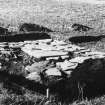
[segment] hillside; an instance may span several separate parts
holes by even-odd
[[[93,49],[91,50],[96,50],[105,52],[105,37],[102,36],[105,35],[105,4],[101,2],[102,3],[98,3],[100,1],[98,0],[86,0],[86,3],[82,0],[29,0],[0,0],[0,26],[7,28],[9,25],[9,29],[13,31],[17,31],[19,26],[23,23],[29,23],[41,25],[46,27],[54,31],[54,32],[49,33],[52,37],[56,37],[60,39],[68,39],[68,37],[75,36],[84,36],[82,35],[91,36],[96,36],[96,40],[98,35],[100,40],[95,41],[94,39],[91,43],[89,39],[88,38],[89,42],[79,43],[78,45],[83,47]],[[14,52],[18,55],[16,57],[14,53],[12,55],[6,54],[8,51],[3,50],[4,54],[1,53],[0,57],[1,63],[0,61],[1,66],[3,62],[3,68],[1,69],[0,67],[0,79],[1,77],[0,84],[0,105],[54,105],[105,105],[105,94],[101,94],[101,96],[96,95],[96,96],[92,98],[82,97],[82,96],[75,101],[68,103],[61,103],[56,95],[55,96],[51,96],[50,99],[46,99],[45,93],[41,94],[35,91],[35,90],[39,91],[43,91],[43,89],[38,89],[36,88],[42,87],[38,85],[39,87],[35,88],[35,82],[31,81],[23,82],[27,80],[22,77],[24,74],[25,76],[30,72],[25,70],[26,66],[30,68],[32,64],[37,64],[31,67],[33,71],[35,66],[37,70],[42,69],[43,71],[44,62],[38,63],[41,60],[33,57],[34,56],[31,57],[26,53],[18,49],[19,45],[18,44],[22,45],[20,46],[25,46],[25,42],[10,43],[6,43],[4,42],[7,46],[10,45],[14,48]],[[93,30],[88,32],[75,32],[71,30],[71,26],[73,23],[77,23],[85,25],[90,27],[94,29]],[[27,42],[28,45],[31,44],[28,48],[31,48],[34,44],[33,40],[32,42]],[[40,47],[39,46],[37,50],[38,50],[37,54],[33,53],[33,55],[44,54],[43,52],[39,53],[39,49]],[[45,51],[47,48],[51,49],[47,46],[42,46],[41,49],[42,47]],[[2,50],[3,44],[2,46],[3,43],[0,43],[0,49]],[[98,69],[97,65],[92,65],[94,66],[92,67]],[[91,1],[97,1],[97,3],[90,2]],[[24,47],[25,51],[29,51],[29,49],[28,50]],[[100,61],[97,61],[98,66],[100,63]],[[63,95],[64,91],[62,93],[60,89],[59,90]],[[38,69],[37,65],[39,63],[39,67]],[[7,36],[7,37],[11,40],[9,36]],[[55,64],[51,64],[52,67]],[[3,70],[7,70],[6,73]],[[11,73],[9,75],[7,71]],[[17,76],[13,75],[16,73]],[[16,52],[14,47],[16,47]],[[40,80],[39,76],[37,78]],[[62,86],[66,87],[64,84]],[[47,53],[51,53],[47,51]],[[81,70],[85,70],[83,69],[81,68]],[[96,80],[100,80],[98,79],[96,78]],[[67,81],[67,85],[69,84]],[[82,87],[78,88],[82,91],[80,88]],[[77,74],[74,75],[78,76]],[[80,79],[82,78],[77,77]],[[19,35],[21,35],[20,32]],[[102,38],[100,38],[101,35]],[[95,37],[92,38],[95,39]],[[64,48],[66,48],[65,45]],[[48,65],[49,67],[49,62]],[[1,74],[4,73],[3,75]]]
[[[79,23],[93,27],[96,30],[104,29],[105,25],[105,8],[104,4],[93,4],[74,2],[67,2],[69,1],[64,2],[60,2],[53,0],[33,0],[29,1],[31,0],[4,0],[6,1],[1,0],[0,3],[0,16],[1,14],[0,21],[1,25],[5,27],[9,24],[11,24],[11,26],[15,27],[19,26],[17,25],[24,22],[28,22],[40,24],[48,27],[56,31],[59,30],[61,30],[63,25],[64,25],[65,28],[69,28],[73,23]]]

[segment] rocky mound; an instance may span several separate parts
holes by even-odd
[[[13,76],[15,79],[15,75],[18,77],[15,80],[16,83],[21,85],[26,88],[31,89],[33,89],[29,87],[32,86],[33,83],[36,88],[35,91],[37,90],[39,91],[43,86],[43,89],[42,94],[44,91],[44,94],[46,89],[47,93],[47,97],[49,97],[49,94],[57,94],[60,98],[62,100],[66,100],[80,98],[87,96],[92,95],[92,96],[99,93],[103,93],[104,87],[104,77],[105,73],[104,72],[105,54],[101,52],[98,52],[83,48],[80,47],[72,44],[68,44],[62,41],[54,41],[50,40],[46,40],[28,41],[17,43],[2,43],[0,44],[1,48],[1,54],[0,63],[1,61],[0,71],[12,76],[8,77],[9,78]],[[28,81],[23,86],[23,82],[19,78],[20,75],[22,77],[24,81]],[[41,51],[42,53],[35,53],[39,51],[40,52]],[[7,81],[11,79],[6,79],[6,81]],[[26,85],[26,84],[30,84],[30,86]],[[50,90],[50,93],[47,91]],[[4,47],[1,46],[5,45],[4,46]]]
[[[19,26],[19,31],[22,32],[54,32],[52,30],[42,26],[35,24],[27,23],[25,23]]]

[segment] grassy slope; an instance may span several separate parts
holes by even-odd
[[[69,2],[65,3],[65,2],[63,3],[52,0],[30,0],[32,1],[28,0],[4,0],[6,1],[0,0],[0,23],[3,24],[3,22],[5,26],[9,23],[13,26],[15,26],[21,23],[22,22],[29,22],[41,24],[45,26],[49,27],[55,30],[59,27],[62,28],[62,25],[65,24],[66,24],[65,27],[67,26],[68,28],[72,23],[76,22],[91,26],[95,28],[95,29],[102,28],[104,27],[105,23],[104,17],[105,15],[105,6],[99,5],[85,4],[73,3]]]
[[[71,24],[76,22],[81,23],[85,25],[92,26],[90,27],[96,28],[94,29],[98,31],[105,28],[105,8],[103,4],[103,6],[97,5],[79,4],[75,3],[59,3],[54,1],[44,0],[4,0],[0,0],[0,26],[4,26],[5,27],[9,24],[11,24],[11,26],[16,27],[21,23],[26,22],[36,23],[39,24],[49,27],[54,30],[59,30],[56,28],[58,28],[62,29],[62,25],[65,24],[65,27],[69,27]],[[72,105],[83,105],[83,103],[86,105],[105,105],[105,96],[102,96],[102,97],[91,100],[90,101],[86,100],[79,103],[74,102]],[[71,34],[74,35],[74,33]],[[3,95],[2,93],[1,97]]]

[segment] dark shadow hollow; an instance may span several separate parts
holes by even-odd
[[[36,83],[33,81],[28,80],[24,77],[20,75],[16,75],[10,74],[4,71],[0,71],[0,82],[3,82],[4,84],[4,88],[8,88],[6,89],[11,90],[15,93],[18,94],[23,94],[23,92],[22,87],[23,87],[32,91],[35,91],[39,93],[44,94],[46,93],[46,86],[42,85],[38,83]]]
[[[103,38],[105,38],[105,36],[101,35],[102,36],[78,36],[69,38],[69,41],[75,44],[81,43],[84,42],[84,43],[87,42],[98,41],[102,39]]]
[[[0,42],[16,42],[30,40],[35,40],[46,39],[50,39],[51,38],[50,35],[49,35],[46,33],[34,32],[31,32],[27,33],[18,33],[13,35],[9,34],[11,35],[4,35],[0,36]]]
[[[61,80],[62,84],[63,85],[58,84],[56,84],[60,86],[58,90],[56,91],[59,92],[60,100],[68,102],[83,98],[88,97],[88,99],[94,98],[100,96],[104,95],[105,93],[105,60],[104,58],[102,59],[89,59],[85,61],[84,62],[83,64],[79,64],[73,72],[72,71],[71,77],[62,81]]]

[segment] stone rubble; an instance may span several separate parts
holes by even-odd
[[[19,42],[17,43],[13,42],[8,43],[6,42],[0,43],[0,52],[2,53],[6,53],[10,54],[10,52],[14,53],[14,49],[15,49],[21,48],[22,51],[30,56],[38,59],[43,58],[45,58],[45,61],[43,62],[47,61],[47,63],[39,63],[41,62],[36,63],[36,62],[31,65],[26,66],[25,70],[29,72],[30,73],[26,78],[35,80],[34,76],[32,75],[38,75],[37,73],[43,72],[44,69],[46,69],[45,71],[46,75],[51,76],[49,75],[56,76],[60,76],[62,75],[60,70],[61,70],[68,75],[70,75],[73,69],[75,69],[78,65],[78,64],[82,63],[86,60],[91,58],[94,59],[99,58],[103,58],[105,57],[105,53],[96,51],[93,51],[89,49],[83,48],[85,47],[80,47],[76,45],[69,43],[67,43],[63,41],[54,40],[54,41],[51,39],[48,39],[44,40],[29,41]],[[47,65],[51,60],[54,63],[56,63],[52,65],[54,66],[48,66],[52,64]],[[61,57],[61,60],[59,60],[59,57]]]
[[[55,41],[57,40],[51,41],[53,40],[49,41],[50,40],[44,41],[46,40],[42,41],[42,40],[40,41],[36,41],[39,43],[33,42],[33,44],[25,44],[24,48],[23,46],[22,49],[22,50],[31,56],[33,56],[37,58],[45,57],[47,61],[48,60],[56,60],[56,64],[55,67],[50,67],[52,68],[47,69],[45,73],[49,76],[51,75],[56,76],[60,76],[62,75],[59,70],[60,69],[66,73],[66,74],[70,75],[72,70],[76,68],[78,65],[78,64],[82,63],[86,60],[91,58],[93,59],[100,58],[104,58],[105,56],[105,54],[102,52],[91,51],[90,49],[85,49],[84,47],[80,47],[75,45],[66,43],[67,42],[59,41]],[[59,62],[58,60],[60,55],[63,60],[63,62]],[[74,56],[72,57],[70,57],[69,52],[72,52]]]

